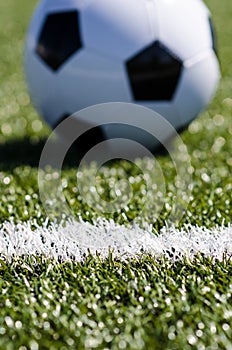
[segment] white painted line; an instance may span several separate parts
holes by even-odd
[[[163,256],[173,260],[178,260],[186,257],[192,259],[198,253],[221,260],[225,255],[229,256],[232,255],[232,226],[222,227],[216,227],[212,229],[201,227],[186,226],[180,230],[173,228],[163,228],[160,233],[156,235],[152,233],[150,228],[144,230],[137,227],[128,227],[117,224],[112,221],[108,222],[100,218],[94,225],[82,222],[68,222],[65,224],[46,224],[39,226],[33,221],[15,224],[12,222],[6,222],[0,225],[0,254],[10,260],[13,256],[32,255],[43,255],[49,258],[53,258],[59,261],[64,261],[74,259],[81,262],[90,251],[94,256],[97,250],[102,258],[108,257],[109,249],[114,250],[114,256],[125,259],[143,254],[151,253],[156,258]]]

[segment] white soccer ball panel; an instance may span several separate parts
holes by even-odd
[[[209,22],[209,13],[208,11],[201,1],[193,0],[165,0],[161,1],[157,1],[158,13],[160,25],[159,38],[164,44],[182,60],[186,60],[202,52],[212,48],[212,35]]]
[[[58,95],[58,102],[60,105],[60,110],[64,114],[72,114],[88,106],[106,102],[110,102],[117,101],[126,102],[131,100],[126,74],[124,72],[123,61],[121,63],[100,55],[92,50],[88,49],[82,49],[69,60],[68,64],[64,65],[57,75],[57,85],[59,90]],[[57,118],[61,118],[61,112],[57,117]]]
[[[178,130],[178,129],[180,126],[180,117],[179,112],[176,107],[176,106],[173,101],[167,102],[168,101],[164,101],[162,102],[146,102],[140,103],[144,106],[153,110],[163,116],[167,120]]]
[[[97,50],[98,52],[107,56],[115,57],[121,59],[126,59],[133,55],[152,43],[157,38],[158,32],[158,21],[154,20],[152,24],[151,24],[146,6],[146,1],[138,0],[119,0],[115,1],[105,0],[99,0],[93,2],[81,12],[81,26],[84,46]]]
[[[180,116],[180,122],[182,125],[186,125],[194,119],[208,104],[211,100],[217,88],[220,77],[220,70],[218,62],[215,53],[211,50],[206,56],[199,61],[194,63],[190,66],[184,68],[182,75],[179,88],[175,97],[175,105],[178,112]]]
[[[57,76],[53,74],[41,60],[30,50],[26,50],[25,55],[25,69],[27,82],[30,93],[31,98],[33,103],[39,112],[50,125],[56,119],[59,114],[60,106],[58,102],[58,95]]]

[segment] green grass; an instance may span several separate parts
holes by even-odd
[[[192,262],[184,261],[173,266],[172,262],[158,261],[147,257],[139,261],[132,261],[127,264],[110,259],[103,262],[90,258],[83,264],[64,263],[60,266],[41,258],[31,259],[24,262],[16,260],[11,264],[2,263],[0,271],[2,292],[0,299],[1,310],[0,343],[1,348],[16,349],[20,343],[30,349],[37,349],[39,344],[42,349],[136,349],[231,349],[231,297],[232,287],[231,280],[232,262],[215,263],[209,259],[198,258]]]
[[[230,259],[220,262],[198,257],[193,261],[183,261],[175,264],[166,260],[156,261],[150,257],[123,263],[111,257],[103,262],[90,257],[83,263],[67,263],[59,264],[41,257],[22,259],[15,258],[10,264],[2,256],[0,263],[0,349],[8,349],[128,349],[193,349],[204,350],[231,349],[232,291],[231,277],[232,265]],[[0,197],[0,222],[11,219],[25,221],[32,217],[42,223],[46,216],[38,195],[37,168],[41,152],[49,130],[37,115],[30,103],[26,90],[22,68],[24,36],[35,1],[10,0],[0,2]],[[187,223],[210,226],[230,223],[232,215],[231,195],[232,141],[232,125],[231,121],[232,105],[232,49],[231,44],[232,22],[232,5],[227,1],[207,0],[217,29],[222,76],[220,87],[212,104],[182,135],[191,157],[193,189],[189,206],[178,226]],[[102,195],[108,198],[113,196],[110,192],[110,182],[125,178],[129,175],[134,178],[133,188],[134,196],[127,209],[105,217],[126,224],[138,216],[144,203],[140,193],[145,187],[143,176],[137,167],[125,162],[108,165],[101,170],[101,186],[109,190]],[[158,229],[164,225],[174,201],[175,183],[175,173],[169,157],[160,157],[159,161],[168,181],[164,208],[156,222],[152,210],[152,198],[148,200],[147,208],[139,220],[154,223],[154,228]],[[62,175],[67,181],[65,194],[73,213],[91,222],[100,214],[85,203],[76,193],[75,170],[71,162],[67,162]],[[152,177],[147,160],[139,163],[147,174]],[[92,170],[86,167],[85,172],[86,179]]]

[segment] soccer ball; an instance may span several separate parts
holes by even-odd
[[[207,105],[215,92],[220,76],[220,72],[211,17],[208,9],[201,0],[43,0],[36,9],[27,36],[25,52],[25,71],[31,98],[40,113],[52,128],[56,127],[64,118],[86,107],[107,102],[128,102],[142,105],[152,109],[163,116],[179,131],[186,127]],[[108,133],[103,129],[106,139]],[[133,126],[133,115],[130,122]]]

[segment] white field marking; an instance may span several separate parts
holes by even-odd
[[[65,261],[74,259],[81,262],[90,251],[94,256],[97,252],[102,258],[106,258],[109,253],[109,249],[113,250],[115,256],[124,260],[133,257],[137,257],[141,254],[151,254],[157,258],[163,256],[168,258],[173,261],[185,258],[193,259],[196,254],[200,253],[206,256],[222,260],[225,255],[229,257],[232,253],[232,226],[223,227],[216,227],[212,229],[208,229],[201,227],[186,226],[180,230],[164,227],[158,235],[153,234],[149,227],[145,230],[135,226],[130,228],[122,225],[117,224],[113,221],[107,221],[100,219],[93,225],[82,222],[67,222],[64,224],[47,224],[46,222],[41,226],[37,225],[33,220],[26,223],[20,223],[6,222],[0,225],[0,255],[10,261],[13,256],[18,257],[22,256],[41,255],[60,261]]]

